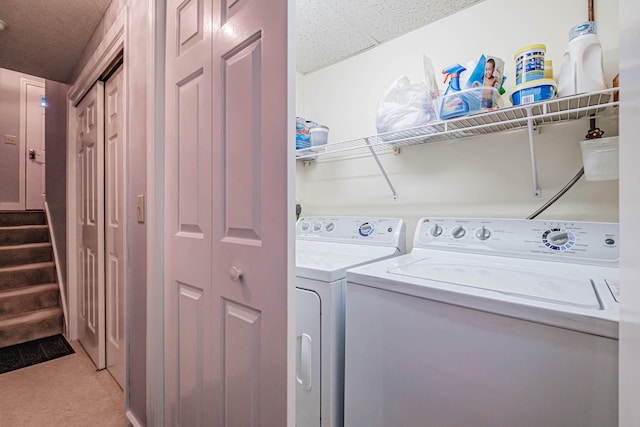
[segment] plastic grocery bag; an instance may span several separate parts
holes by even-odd
[[[391,86],[385,93],[379,102],[376,115],[376,126],[378,133],[383,133],[405,129],[423,125],[427,123],[435,118],[428,86],[423,83],[412,83],[407,76],[401,76],[395,80]]]

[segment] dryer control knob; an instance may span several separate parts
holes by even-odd
[[[475,235],[479,240],[483,241],[489,239],[491,236],[491,231],[487,228],[483,226],[482,227],[476,230]]]
[[[301,225],[301,230],[304,231],[305,231],[309,230],[310,226],[310,224],[306,222],[303,222]]]
[[[313,231],[318,232],[322,229],[322,223],[318,222],[319,223],[315,223],[313,227]]]
[[[443,228],[441,225],[437,224],[434,224],[429,230],[429,234],[433,237],[439,237],[443,232]]]
[[[335,223],[333,222],[328,222],[330,223],[326,224],[325,229],[328,232],[330,232],[334,230],[335,228]]]
[[[466,234],[466,230],[461,226],[457,226],[453,228],[451,233],[454,238],[458,239],[462,238]]]

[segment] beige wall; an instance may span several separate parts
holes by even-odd
[[[542,198],[533,198],[527,132],[519,131],[404,148],[400,155],[383,155],[381,159],[400,196],[396,202],[372,158],[315,163],[305,167],[300,160],[297,165],[297,199],[302,202],[304,215],[325,214],[399,216],[407,220],[409,245],[418,218],[426,215],[524,218],[534,211],[575,175],[582,165],[579,143],[588,129],[588,120],[541,128],[535,138]],[[582,0],[552,1],[486,0],[459,13],[324,69],[298,78],[298,115],[330,126],[329,143],[375,134],[375,111],[379,97],[398,76],[407,75],[413,81],[424,81],[423,53],[431,58],[442,90],[441,69],[455,63],[465,64],[483,53],[504,58],[507,96],[511,92],[515,79],[514,53],[523,46],[535,43],[547,44],[547,58],[553,61],[557,78],[563,53],[567,46],[569,27],[587,20],[587,2]],[[590,182],[581,179],[577,185],[539,218],[608,221],[618,221],[618,181]],[[609,83],[618,71],[618,30],[617,1],[596,0],[596,18],[604,54],[606,79]],[[597,123],[609,136],[618,134],[616,120],[604,120]]]
[[[48,104],[45,115],[45,145],[47,165],[45,170],[46,198],[50,215],[50,225],[55,239],[60,275],[65,292],[68,296],[66,242],[66,202],[66,186],[67,134],[67,101],[66,94],[70,85],[46,80],[45,94]]]

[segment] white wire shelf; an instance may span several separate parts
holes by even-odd
[[[297,159],[319,161],[366,156],[394,151],[399,147],[464,138],[521,129],[527,129],[531,120],[534,127],[587,118],[596,118],[616,114],[619,102],[613,100],[613,94],[618,91],[618,87],[600,91],[560,98],[512,107],[493,110],[472,115],[434,122],[418,127],[314,147],[309,149],[297,150],[296,155]]]

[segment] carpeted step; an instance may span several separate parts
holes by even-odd
[[[55,335],[62,332],[63,318],[62,310],[58,307],[46,308],[24,314],[16,314],[0,316],[0,348],[49,336]]]
[[[19,245],[33,243],[50,242],[48,226],[46,225],[22,225],[24,226],[4,227],[0,227],[0,246]]]
[[[32,285],[0,291],[0,316],[12,314],[24,313],[45,308],[58,306],[59,302],[59,289],[57,283],[48,283],[46,284]]]
[[[46,224],[46,218],[43,211],[0,211],[0,227],[28,225],[42,225]]]
[[[18,266],[4,267],[0,267],[0,290],[13,288],[37,284],[56,282],[55,262],[45,262],[43,263],[36,263]]]
[[[51,243],[48,242],[44,243],[34,243],[22,245],[6,246],[0,246],[0,267],[4,267],[8,266],[53,261],[53,255]]]

